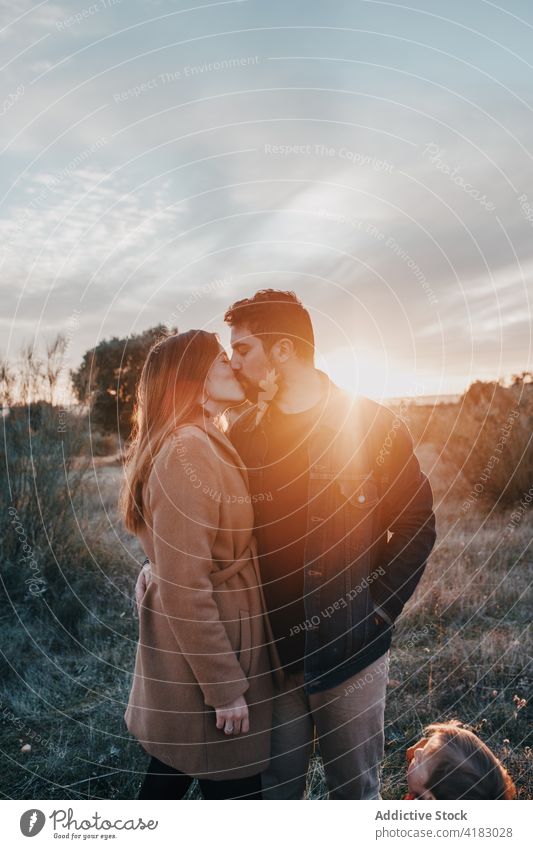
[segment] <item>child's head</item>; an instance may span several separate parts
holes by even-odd
[[[418,799],[513,799],[516,794],[514,784],[504,767],[491,751],[473,732],[462,727],[460,722],[454,721],[430,725],[425,729],[425,737],[407,751],[408,769],[408,783],[410,794]]]

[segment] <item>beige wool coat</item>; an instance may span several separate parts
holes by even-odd
[[[190,776],[215,780],[243,778],[263,771],[268,765],[270,754],[272,662],[276,663],[264,606],[253,528],[253,506],[249,495],[247,473],[230,441],[213,423],[199,421],[179,427],[160,449],[144,489],[145,526],[138,534],[153,571],[139,613],[139,638],[133,682],[125,717],[127,727],[149,754]],[[231,738],[216,728],[215,708],[226,704],[243,694],[249,707],[250,733]]]

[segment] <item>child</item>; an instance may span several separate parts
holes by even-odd
[[[485,744],[471,731],[463,727],[458,720],[428,726],[425,732],[426,736],[407,750],[409,792],[405,799],[444,800],[473,799],[514,799],[516,795],[515,785],[502,764]]]

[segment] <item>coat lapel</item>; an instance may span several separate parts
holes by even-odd
[[[201,416],[199,416],[186,423],[188,425],[194,425],[200,428],[207,434],[211,441],[215,443],[223,454],[227,455],[227,464],[239,470],[242,476],[248,492],[249,490],[249,481],[247,469],[237,451],[225,433],[211,420]]]

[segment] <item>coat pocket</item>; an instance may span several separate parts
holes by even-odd
[[[239,610],[240,626],[240,644],[239,651],[237,656],[244,674],[248,676],[250,672],[252,657],[252,647],[251,624],[249,611],[245,610]]]

